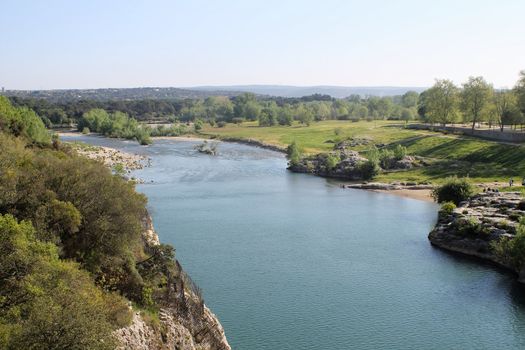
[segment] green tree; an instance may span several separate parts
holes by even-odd
[[[439,123],[443,125],[456,121],[458,116],[458,107],[459,99],[458,88],[449,80],[436,80],[436,83],[431,88],[426,91],[424,103],[425,103],[425,118],[432,123]]]
[[[295,166],[299,164],[301,160],[301,151],[295,140],[287,147],[287,156],[289,160],[290,164],[290,166]]]
[[[407,91],[406,93],[402,95],[401,102],[402,106],[406,108],[413,108],[417,107],[419,98],[419,94],[417,92],[413,91]]]
[[[472,130],[474,130],[476,123],[482,121],[483,117],[482,113],[490,102],[493,94],[493,87],[485,81],[483,77],[469,77],[468,81],[463,84],[463,89],[461,93],[461,106],[467,121],[472,122]]]
[[[493,103],[495,112],[495,119],[499,126],[501,131],[505,130],[503,126],[512,124],[519,112],[517,104],[517,98],[516,94],[511,91],[500,91],[494,93],[494,99]]]

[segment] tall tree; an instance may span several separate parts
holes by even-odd
[[[505,125],[509,125],[513,123],[516,119],[516,115],[520,113],[517,105],[517,97],[513,92],[509,91],[499,91],[494,94],[494,105],[495,109],[496,121],[499,125],[501,131],[503,131]]]
[[[463,89],[461,93],[461,106],[467,121],[472,121],[472,130],[474,130],[476,123],[482,121],[483,112],[490,101],[493,94],[493,88],[491,84],[487,83],[483,77],[479,76],[480,77],[469,77],[468,81],[463,84]]]
[[[514,91],[516,95],[517,99],[517,105],[523,115],[525,115],[525,70],[520,71],[520,77],[514,88]]]
[[[457,120],[459,99],[458,94],[458,88],[454,85],[452,81],[444,79],[445,80],[437,80],[433,86],[425,92],[425,116],[430,123],[439,123],[445,125],[453,122]]]

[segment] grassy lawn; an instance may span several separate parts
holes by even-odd
[[[229,124],[223,128],[205,127],[201,133],[223,137],[231,137],[258,140],[272,145],[286,146],[295,140],[307,153],[315,153],[331,151],[334,141],[346,138],[370,138],[374,144],[384,144],[390,147],[399,144],[406,146],[409,154],[428,158],[430,166],[403,171],[384,173],[377,177],[377,181],[389,181],[396,180],[441,182],[446,176],[468,176],[475,182],[487,182],[494,181],[507,182],[511,176],[519,183],[525,174],[525,146],[500,143],[463,136],[451,135],[427,131],[404,129],[403,123],[390,121],[357,122],[343,121],[325,121],[313,123],[310,127],[295,124],[290,127],[277,126],[273,127],[258,127],[256,122],[244,123],[240,125]],[[366,153],[368,145],[359,145],[354,150]]]

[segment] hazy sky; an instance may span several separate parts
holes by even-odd
[[[216,1],[190,0],[183,1],[81,0],[1,0],[0,12],[0,85],[10,89],[26,89],[261,84],[373,86],[381,85],[410,86],[430,86],[436,78],[450,78],[459,84],[471,75],[482,75],[497,87],[511,87],[517,79],[519,70],[525,69],[525,0],[382,0],[370,1],[332,0],[302,1],[298,0]]]

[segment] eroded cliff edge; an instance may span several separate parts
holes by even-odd
[[[525,217],[525,202],[519,192],[487,192],[476,195],[469,200],[461,203],[458,207],[448,212],[441,210],[436,226],[429,234],[428,238],[433,245],[450,251],[476,257],[488,261],[515,272],[520,282],[525,283],[525,270],[513,261],[511,256],[505,255],[503,251],[498,251],[497,244],[503,240],[511,240],[515,238],[520,219]]]
[[[171,276],[170,287],[161,300],[161,305],[158,315],[158,320],[152,322],[141,315],[139,311],[134,310],[132,324],[114,332],[120,344],[119,350],[177,349],[186,350],[231,350],[227,340],[222,326],[217,318],[204,303],[199,289],[181,267],[178,261],[175,261],[176,267],[174,276]],[[143,238],[146,249],[153,250],[160,245],[158,236],[154,229],[150,215],[143,219]]]

